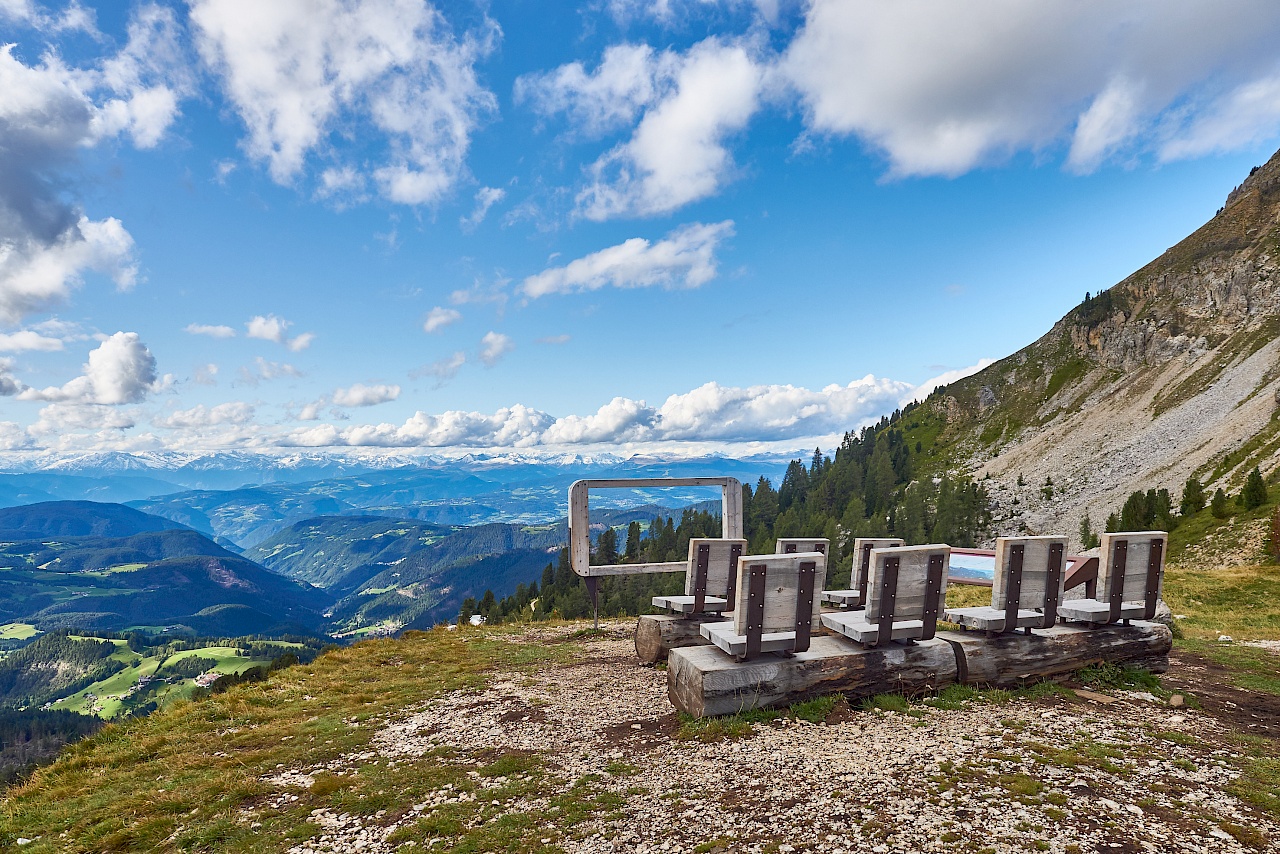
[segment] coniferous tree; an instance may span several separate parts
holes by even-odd
[[[1248,476],[1243,490],[1241,494],[1241,503],[1246,510],[1252,510],[1266,503],[1268,499],[1268,491],[1259,467],[1255,466]]]
[[[625,549],[625,557],[628,562],[634,562],[639,559],[641,536],[641,528],[639,522],[634,520],[628,525]]]
[[[1091,549],[1097,547],[1100,543],[1100,539],[1097,534],[1093,531],[1090,517],[1087,510],[1081,519],[1079,533],[1083,549]]]
[[[596,565],[616,565],[619,561],[617,546],[617,534],[611,527],[602,532],[598,540],[596,550],[592,563]]]
[[[1189,477],[1184,487],[1179,509],[1180,514],[1184,516],[1193,515],[1203,510],[1207,502],[1207,497],[1202,483],[1194,477]]]
[[[1218,519],[1225,519],[1229,514],[1227,496],[1223,490],[1219,487],[1214,493],[1211,500],[1210,505],[1212,515]]]

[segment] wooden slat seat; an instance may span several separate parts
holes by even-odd
[[[865,611],[828,613],[821,616],[823,626],[866,646],[875,646],[894,640],[927,640],[935,635],[939,607],[945,595],[950,546],[935,544],[919,546],[905,546],[871,549],[870,556],[868,597]]]
[[[821,586],[825,576],[826,554],[812,552],[740,557],[738,564],[733,621],[703,623],[700,628],[702,636],[730,655],[746,660],[767,652],[802,652],[808,649],[812,632],[820,617]]]
[[[845,609],[854,609],[863,607],[866,601],[871,551],[877,548],[886,548],[906,545],[905,541],[899,538],[855,538],[853,550],[853,565],[851,570],[850,589],[834,590],[826,590],[823,594],[823,602],[835,605]]]
[[[685,581],[685,594],[653,597],[652,602],[655,607],[686,615],[727,612],[731,607],[736,586],[737,561],[746,549],[746,541],[742,539],[695,538],[690,540]]]
[[[1033,537],[1003,537],[997,539],[991,606],[945,609],[944,620],[965,627],[992,633],[1015,631],[1022,628],[1029,633],[1032,628],[1049,628],[1056,624],[1059,605],[1062,596],[1067,540],[1061,536],[1037,536]]]
[[[1098,625],[1134,619],[1151,620],[1154,616],[1162,591],[1164,563],[1168,534],[1162,531],[1103,533],[1097,583],[1097,597],[1063,601],[1059,607],[1059,616],[1066,620]]]

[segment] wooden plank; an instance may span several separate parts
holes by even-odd
[[[586,479],[577,481],[576,484],[585,484],[585,488],[591,489],[606,488],[683,487],[692,486],[717,486],[723,489],[735,484],[741,494],[741,483],[734,477],[676,477],[674,478],[635,478],[613,479]]]
[[[788,656],[769,654],[740,664],[714,646],[692,646],[671,650],[668,660],[668,694],[674,707],[696,717],[727,714],[763,707],[787,705],[801,699],[840,691],[853,698],[900,690],[914,692],[939,688],[956,681],[956,659],[950,644],[936,640],[916,644],[864,649],[836,637],[815,636],[808,651]]]
[[[670,596],[656,596],[651,599],[654,607],[681,614],[688,614],[701,613],[717,615],[727,610],[728,601],[722,597],[706,596],[703,601],[703,605],[700,610],[696,609],[696,597],[689,595],[674,595]]]
[[[891,592],[885,590],[885,561],[892,556],[899,559],[896,595],[892,602],[885,598],[883,608],[891,608],[895,620],[908,620],[923,619],[925,612],[929,556],[940,553],[944,556],[944,572],[938,601],[945,601],[946,575],[946,562],[949,558],[950,547],[942,544],[873,549],[871,555],[870,581],[867,600],[867,621],[872,622],[877,621],[882,612],[881,598]]]
[[[641,663],[651,664],[667,660],[669,652],[673,649],[690,646],[705,645],[709,643],[700,633],[701,623],[724,620],[722,616],[709,614],[684,616],[668,615],[644,615],[639,618],[635,635],[635,645],[637,657]]]
[[[1098,572],[1098,599],[1107,601],[1111,596],[1115,570],[1114,563],[1114,541],[1123,540],[1128,542],[1125,571],[1121,600],[1127,602],[1146,602],[1147,569],[1153,543],[1161,542],[1161,553],[1159,563],[1160,582],[1158,586],[1162,594],[1163,581],[1164,555],[1167,551],[1168,533],[1161,531],[1106,533],[1102,534],[1100,566]]]
[[[963,657],[967,683],[976,685],[1013,686],[1040,679],[1066,675],[1089,665],[1104,662],[1142,666],[1157,672],[1166,670],[1173,637],[1168,627],[1155,622],[1135,621],[1128,626],[1118,624],[1091,628],[1061,624],[1046,630],[1033,630],[1032,634],[1002,634],[989,638],[974,633],[958,632],[939,632],[937,637],[953,644]]]
[[[722,504],[722,536],[727,539],[740,539],[745,536],[743,518],[743,491],[740,483],[733,478],[725,479],[736,484],[736,488],[728,483],[723,487]]]
[[[708,547],[708,570],[706,591],[707,595],[725,598],[731,598],[736,594],[736,582],[733,590],[728,586],[732,575],[736,581],[734,559],[734,547],[738,547],[737,557],[745,553],[747,544],[744,539],[726,539],[694,538],[689,541],[688,564],[691,571],[686,574],[685,594],[692,595],[694,591],[694,574],[691,569],[695,567],[699,548],[704,545]]]
[[[796,618],[796,598],[800,590],[799,577],[801,563],[812,561],[816,563],[812,613],[813,622],[817,623],[821,614],[821,598],[822,582],[825,577],[826,557],[817,552],[777,555],[743,556],[739,560],[734,618],[735,634],[747,635],[747,608],[743,606],[748,601],[749,567],[756,565],[766,565],[765,605],[762,628],[764,633],[793,632]]]
[[[569,522],[571,566],[577,575],[584,576],[588,574],[590,562],[590,543],[587,481],[579,481],[572,483],[569,492]]]
[[[589,565],[579,575],[586,577],[611,576],[671,572],[686,572],[688,563],[681,561],[675,562],[626,564],[618,565],[597,566]]]

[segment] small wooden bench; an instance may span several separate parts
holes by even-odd
[[[1100,625],[1137,619],[1150,620],[1155,614],[1162,591],[1165,554],[1168,534],[1162,531],[1108,533],[1102,534],[1101,555],[1097,582],[1098,598],[1071,599],[1061,602],[1057,613],[1065,620]]]
[[[674,613],[688,615],[728,612],[731,608],[730,602],[735,592],[738,560],[746,550],[746,539],[724,539],[696,538],[689,541],[688,562],[685,575],[685,595],[655,596],[652,600],[652,605]]]
[[[823,603],[833,604],[844,609],[856,609],[865,606],[868,584],[871,553],[873,549],[905,546],[905,541],[899,538],[856,538],[854,542],[850,583],[851,589],[823,591]]]
[[[801,652],[808,649],[813,628],[819,621],[821,591],[826,569],[826,555],[818,552],[740,557],[739,562],[733,621],[704,623],[700,627],[701,634],[726,653],[743,661],[768,652]]]
[[[1057,623],[1058,607],[1062,596],[1067,539],[1060,536],[997,538],[992,605],[979,607],[946,609],[944,619],[952,623],[990,633],[1015,631],[1020,628],[1029,633],[1033,627],[1048,629]]]
[[[950,546],[933,544],[874,549],[870,553],[870,578],[866,611],[825,613],[821,618],[823,626],[866,646],[877,646],[893,640],[927,640],[934,637],[939,609],[945,595]]]

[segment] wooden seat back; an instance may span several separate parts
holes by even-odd
[[[830,555],[830,541],[826,538],[780,538],[776,540],[775,554],[786,554],[816,552],[826,555]]]
[[[689,541],[688,564],[685,580],[685,594],[694,597],[693,613],[702,613],[705,607],[705,596],[723,597],[732,605],[736,591],[738,560],[746,551],[747,541],[743,539],[694,538]]]
[[[1110,605],[1110,622],[1120,619],[1121,604],[1125,602],[1141,602],[1145,604],[1144,619],[1152,619],[1162,592],[1163,576],[1168,534],[1163,531],[1134,532],[1104,533],[1101,538],[1101,558],[1098,574],[1098,599]]]
[[[893,622],[921,620],[924,626],[923,640],[934,637],[939,609],[944,599],[951,548],[945,543],[872,549],[870,557],[868,597],[866,607],[866,622],[878,626],[878,644],[891,639]]]
[[[1018,610],[1042,609],[1044,616],[1041,628],[1049,628],[1056,624],[1058,604],[1062,597],[1067,540],[1066,536],[1045,536],[1011,537],[997,537],[992,599],[992,607],[1005,613],[1005,631],[1012,631],[1018,626]]]
[[[850,587],[857,590],[860,594],[862,604],[867,602],[868,585],[872,550],[878,549],[905,546],[905,540],[898,538],[855,538],[853,545],[853,563],[851,571]]]
[[[746,637],[746,658],[759,654],[761,638],[764,634],[795,632],[794,653],[808,650],[813,625],[820,624],[820,602],[826,567],[826,554],[814,552],[741,557],[739,561],[734,616],[735,633]]]

